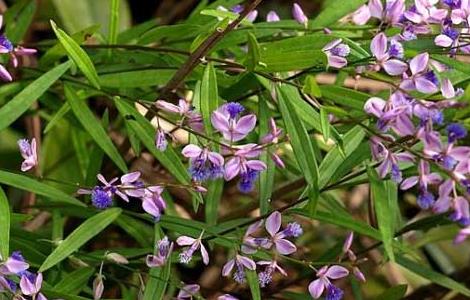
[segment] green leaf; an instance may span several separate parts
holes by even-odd
[[[318,98],[322,97],[322,94],[320,89],[317,83],[315,76],[311,75],[308,75],[305,80],[303,88],[303,92],[312,96],[316,98]]]
[[[319,172],[320,176],[319,181],[319,187],[324,188],[331,180],[338,170],[344,163],[347,160],[340,155],[341,150],[339,145],[330,150],[321,163],[319,167]],[[359,126],[357,126],[352,129],[346,133],[343,139],[345,154],[348,157],[354,154],[356,150],[365,136],[365,131]]]
[[[119,31],[119,16],[120,4],[121,0],[111,0],[110,12],[109,31],[109,36],[108,40],[109,44],[116,44]]]
[[[438,285],[445,287],[449,289],[460,293],[465,296],[470,297],[470,290],[462,284],[440,273],[434,271],[429,268],[424,266],[401,255],[396,255],[396,262],[410,271],[427,279]]]
[[[4,16],[4,20],[3,24],[8,24],[5,28],[5,34],[8,38],[13,44],[17,44],[22,41],[29,28],[30,25],[33,20],[36,9],[36,1],[23,0],[21,1],[15,1],[15,5],[12,6],[7,9]]]
[[[259,201],[260,213],[264,214],[268,213],[270,205],[269,203],[272,195],[274,182],[275,169],[275,165],[268,152],[264,150],[260,156],[260,160],[264,162],[267,166],[266,170],[260,173],[259,178]],[[259,140],[269,132],[269,121],[270,115],[266,97],[262,96],[259,99]]]
[[[31,192],[40,195],[50,198],[53,202],[60,203],[65,203],[77,206],[87,206],[81,202],[73,197],[49,185],[39,182],[32,178],[27,176],[0,170],[0,183]]]
[[[0,254],[3,259],[6,259],[9,255],[10,231],[10,209],[9,202],[2,188],[0,186]]]
[[[25,112],[31,105],[34,102],[55,82],[68,70],[71,65],[71,62],[67,62],[55,67],[34,81],[19,93],[0,109],[0,131],[6,128]]]
[[[261,300],[261,293],[259,284],[259,280],[256,271],[247,269],[245,272],[247,280],[247,281],[249,285],[252,297],[253,300]]]
[[[371,96],[365,93],[360,92],[350,89],[333,85],[321,85],[320,88],[323,98],[327,98],[337,104],[363,112],[363,108],[365,103]]]
[[[318,168],[312,141],[304,125],[291,102],[291,97],[288,96],[288,90],[293,87],[283,86],[276,89],[278,98],[280,111],[283,118],[286,130],[291,142],[295,156],[308,184],[313,188],[318,189]]]
[[[217,81],[217,75],[215,71],[214,67],[212,63],[208,63],[205,69],[200,86],[200,92],[199,105],[203,119],[205,129],[208,135],[212,136],[213,129],[211,122],[211,114],[217,109],[219,105]]]
[[[314,67],[322,70],[326,68],[327,60],[325,53],[320,50],[305,50],[283,51],[267,51],[265,48],[261,47],[260,60],[257,69],[261,71],[274,72],[284,72],[296,70],[306,69]]]
[[[255,35],[250,32],[248,34],[248,52],[246,57],[246,61],[245,63],[249,71],[254,71],[255,69],[258,65],[260,61],[260,47],[258,43]]]
[[[409,287],[405,284],[401,285],[399,285],[392,287],[388,289],[377,297],[377,299],[386,300],[398,300],[402,299],[405,295],[407,291],[407,287]]]
[[[349,13],[353,12],[368,0],[348,0],[342,2],[339,6],[337,2],[328,2],[323,2],[328,5],[328,6],[322,10],[318,16],[311,22],[317,27],[325,27],[333,24]]]
[[[323,107],[321,108],[320,109],[320,120],[323,136],[323,138],[326,144],[328,142],[330,135],[330,125],[327,112]]]
[[[61,293],[68,294],[78,294],[87,284],[90,278],[94,273],[94,268],[88,267],[83,267],[85,268],[80,268],[63,276],[61,280],[54,286],[54,290]]]
[[[51,19],[51,25],[59,41],[62,45],[66,51],[68,55],[74,62],[77,66],[83,73],[88,80],[95,88],[100,89],[99,79],[95,68],[91,60],[87,54],[79,45],[76,41],[64,32],[64,31],[57,27],[55,23]]]
[[[66,51],[60,42],[58,41],[55,45],[49,48],[39,60],[39,65],[45,68],[53,64],[54,62],[67,55]],[[71,35],[72,39],[79,44],[86,41],[87,37],[91,36],[99,30],[100,25],[95,25],[84,29]]]
[[[161,69],[163,70],[149,70],[127,71],[100,75],[100,82],[103,87],[122,88],[134,88],[143,87],[154,86],[166,83],[174,74],[176,70]]]
[[[64,85],[65,96],[72,110],[77,118],[85,129],[93,139],[119,168],[122,172],[126,173],[128,169],[127,168],[126,163],[111,140],[108,134],[102,126],[99,120],[95,116],[86,103],[86,100],[80,98],[72,87],[68,85]]]
[[[380,179],[375,169],[369,167],[367,171],[369,177],[371,188],[371,196],[373,200],[378,226],[382,236],[382,239],[386,253],[391,261],[395,260],[392,243],[393,243],[394,233],[395,212],[391,210],[390,199],[391,195],[389,191],[392,187],[393,183]]]
[[[68,257],[86,243],[105,229],[109,225],[121,214],[122,210],[118,208],[112,208],[101,212],[86,220],[77,228],[64,240],[60,243],[56,249],[48,256],[39,269],[39,272],[43,272],[49,269]]]
[[[470,75],[470,71],[468,65],[468,64],[460,62],[460,61],[450,58],[446,56],[434,54],[430,56],[434,59],[446,65],[467,75]]]

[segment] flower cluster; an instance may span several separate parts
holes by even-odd
[[[189,158],[190,162],[189,172],[194,182],[198,183],[223,177],[227,182],[238,176],[240,179],[238,184],[240,191],[247,193],[251,191],[260,172],[266,169],[266,164],[262,161],[257,159],[263,151],[268,151],[275,162],[279,167],[285,166],[279,156],[275,153],[270,151],[268,146],[277,144],[283,131],[277,127],[275,121],[271,118],[270,125],[270,132],[260,139],[261,144],[252,143],[241,145],[234,144],[243,140],[254,130],[258,118],[253,114],[243,114],[245,107],[236,102],[229,102],[221,106],[211,114],[211,124],[216,131],[221,134],[224,142],[216,145],[221,147],[221,153],[212,150],[209,144],[203,147],[193,144],[186,145],[182,150],[183,157]],[[168,112],[177,112],[176,106],[160,99],[157,103],[158,107]],[[180,100],[179,108],[184,107],[181,111],[187,112],[188,105],[184,100]],[[191,116],[197,115],[200,120],[199,114],[191,110]],[[179,112],[183,117],[180,123],[184,123],[184,113]]]
[[[364,106],[365,111],[377,118],[376,129],[380,132],[370,139],[373,158],[380,163],[378,171],[382,179],[388,175],[405,190],[417,186],[419,193],[416,203],[423,209],[430,209],[436,213],[451,212],[450,218],[464,226],[470,226],[470,215],[468,201],[470,147],[459,146],[459,141],[467,136],[467,131],[463,125],[455,123],[445,123],[444,114],[445,109],[459,107],[458,97],[462,94],[462,90],[454,88],[451,80],[445,76],[446,66],[433,60],[427,52],[420,53],[407,61],[404,56],[403,43],[416,38],[421,34],[431,33],[431,23],[441,27],[442,33],[435,38],[436,46],[451,47],[450,54],[455,54],[457,50],[468,52],[467,46],[460,47],[459,37],[461,33],[468,32],[470,4],[466,1],[415,0],[412,6],[407,8],[403,0],[387,1],[385,8],[380,0],[371,0],[353,15],[353,21],[358,24],[365,24],[369,18],[377,18],[391,26],[401,28],[400,33],[388,38],[382,31],[374,37],[371,44],[371,51],[376,63],[368,69],[378,71],[382,69],[390,76],[399,76],[400,82],[391,93],[388,100],[375,97],[369,99]],[[404,178],[399,165],[403,162],[417,162],[419,175]],[[463,230],[456,240],[461,241],[466,234]],[[413,148],[413,144],[421,142],[422,148]],[[431,164],[442,172],[432,172]],[[430,95],[434,95],[432,101],[428,100]],[[440,173],[447,175],[444,179]],[[402,141],[408,141],[404,146]]]
[[[11,295],[13,299],[18,299],[25,300],[30,298],[40,300],[48,300],[41,292],[43,277],[41,273],[34,273],[28,270],[30,266],[19,251],[17,251],[12,253],[5,261],[0,255],[0,293],[3,293]],[[19,278],[19,286],[17,283]]]
[[[97,175],[97,179],[103,185],[98,185],[90,189],[80,189],[76,192],[79,194],[87,194],[91,195],[91,201],[93,206],[99,209],[105,209],[111,207],[113,204],[113,198],[116,195],[126,202],[129,202],[129,197],[138,198],[141,200],[143,210],[153,216],[154,220],[158,221],[166,207],[166,204],[162,196],[163,187],[159,186],[146,186],[140,178],[141,174],[140,172],[133,172],[124,175],[119,178],[113,178],[108,182],[101,173]]]

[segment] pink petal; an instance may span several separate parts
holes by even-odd
[[[369,114],[373,114],[375,116],[379,118],[382,116],[386,103],[387,102],[382,99],[377,97],[373,97],[369,99],[368,99],[364,106],[364,110]]]
[[[265,163],[259,160],[251,160],[246,162],[246,166],[253,170],[260,171],[262,171],[266,169],[267,167]]]
[[[429,54],[427,53],[423,53],[414,57],[410,62],[410,67],[412,74],[417,74],[424,71],[427,68],[429,59]]]
[[[191,237],[185,236],[181,236],[177,238],[176,243],[180,246],[186,246],[191,245],[197,240]]]
[[[254,114],[250,114],[242,117],[239,119],[234,128],[234,131],[240,134],[245,135],[246,135],[252,131],[256,125],[256,117]]]
[[[371,12],[369,8],[365,5],[363,5],[353,13],[352,18],[353,23],[357,25],[363,25],[367,23],[371,16]]]
[[[201,148],[195,145],[191,144],[189,144],[182,149],[182,152],[183,156],[190,158],[195,158],[199,156],[201,154],[202,150]]]
[[[371,16],[376,18],[381,19],[383,16],[383,8],[382,1],[380,0],[370,0],[368,4],[368,7],[370,11]]]
[[[309,292],[314,299],[318,299],[322,294],[325,288],[325,284],[323,280],[321,279],[317,279],[315,280],[309,284],[308,288]]]
[[[329,66],[335,68],[340,69],[346,66],[347,66],[347,59],[343,57],[332,55],[327,55],[328,65]]]
[[[225,277],[229,275],[233,268],[235,264],[235,260],[233,259],[231,259],[224,265],[222,271],[222,275]]]
[[[377,60],[381,60],[386,56],[387,44],[387,38],[385,34],[381,32],[373,38],[371,44],[370,49],[372,53],[377,59]]]
[[[218,111],[214,111],[211,116],[211,122],[214,128],[221,132],[228,132],[229,130],[229,122],[225,115]]]
[[[171,103],[167,102],[163,100],[157,100],[155,104],[158,108],[168,112],[178,113],[180,112],[180,108],[177,106]]]
[[[401,183],[400,188],[400,189],[405,190],[409,189],[414,186],[418,183],[418,178],[417,176],[413,176],[406,179]]]
[[[121,178],[121,181],[123,184],[128,183],[132,183],[136,181],[140,178],[141,174],[139,171],[134,172],[123,175]]]
[[[408,69],[408,65],[404,62],[401,61],[397,59],[390,59],[382,64],[382,66],[387,74],[394,76],[400,75],[404,73]]]
[[[5,81],[12,81],[13,79],[9,72],[8,72],[4,66],[0,65],[0,78],[4,80]]]
[[[256,265],[254,261],[252,259],[239,255],[238,254],[237,258],[240,263],[246,268],[250,270],[254,270],[256,269]]]
[[[200,248],[200,249],[203,261],[204,264],[207,265],[209,264],[209,255],[205,247],[201,243]]]
[[[281,218],[282,220],[281,214],[277,211],[275,211],[267,218],[265,226],[266,229],[271,236],[274,236],[279,230],[281,226]]]
[[[445,47],[449,47],[452,45],[453,41],[451,38],[446,35],[442,34],[435,37],[434,42],[437,46]]]
[[[280,239],[275,242],[276,251],[283,255],[288,255],[293,253],[296,252],[297,249],[295,245],[291,242],[285,239]]]
[[[349,270],[344,267],[338,265],[334,265],[330,267],[329,267],[326,273],[325,274],[326,277],[333,279],[337,279],[345,277],[349,274]]]
[[[432,94],[437,92],[438,91],[438,87],[433,83],[425,78],[420,76],[420,77],[415,78],[416,89],[420,92],[428,94]]]
[[[238,175],[240,171],[241,166],[240,163],[240,158],[236,157],[235,157],[231,159],[225,164],[225,166],[224,177],[226,181],[228,181],[232,179]]]
[[[441,92],[443,96],[447,99],[454,98],[455,96],[455,90],[453,86],[451,81],[447,78],[446,78],[442,80],[441,85]]]

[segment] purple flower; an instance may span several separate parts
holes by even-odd
[[[266,21],[269,22],[276,22],[280,21],[280,17],[278,15],[275,11],[269,11],[266,17]]]
[[[202,243],[201,240],[203,235],[203,231],[200,236],[196,239],[193,238],[188,236],[180,236],[176,241],[176,243],[180,246],[190,246],[184,250],[184,251],[180,253],[180,262],[186,264],[190,262],[195,251],[200,250],[204,265],[208,265],[209,263],[209,255],[206,249]]]
[[[2,33],[0,35],[0,54],[9,54],[12,64],[15,69],[18,65],[18,56],[31,55],[36,53],[37,51],[36,49],[26,48],[20,46],[14,47],[10,40]],[[0,78],[6,81],[12,81],[12,78],[10,74],[4,66],[0,65]],[[3,21],[3,16],[0,16],[0,27],[2,27]]]
[[[430,208],[434,205],[435,201],[435,199],[434,195],[426,190],[422,190],[424,191],[421,191],[417,198],[417,203],[420,208],[425,209],[425,210]]]
[[[42,273],[34,274],[28,271],[24,271],[22,276],[21,277],[20,284],[21,292],[25,295],[32,296],[37,294],[40,292],[42,285],[43,278]]]
[[[345,268],[338,265],[331,266],[325,266],[318,270],[316,274],[318,278],[310,283],[308,289],[312,297],[315,299],[319,298],[323,293],[326,288],[326,299],[337,300],[342,299],[343,292],[338,288],[333,285],[330,280],[333,279],[339,279],[347,276],[350,272]]]
[[[379,33],[372,40],[370,48],[373,55],[376,59],[376,67],[375,67],[377,71],[383,68],[387,74],[394,76],[403,74],[408,69],[408,65],[404,62],[397,59],[393,59],[393,57],[398,57],[402,56],[403,51],[403,47],[399,42],[395,41],[391,44],[390,49],[388,46],[387,36],[383,33]]]
[[[469,226],[470,224],[470,213],[468,201],[463,197],[456,197],[454,200],[454,210],[450,217],[450,219],[454,221],[459,223],[464,226]]]
[[[365,103],[364,108],[366,112],[375,116],[378,118],[377,126],[380,131],[385,132],[392,128],[398,135],[402,136],[413,135],[415,131],[414,125],[411,120],[411,106],[404,95],[400,92],[395,92],[390,96],[390,100],[386,101],[377,97],[372,97]]]
[[[303,234],[303,230],[299,223],[293,222],[294,223],[289,223],[283,231],[282,233],[283,233],[285,237],[298,237],[302,235]]]
[[[428,93],[432,94],[437,92],[439,83],[436,76],[433,71],[428,68],[429,57],[429,53],[422,53],[413,58],[410,62],[411,77],[404,73],[404,77],[400,87],[406,90],[416,90],[422,93]]]
[[[193,179],[194,180],[199,182],[204,181],[210,179],[215,179],[223,176],[223,172],[224,158],[218,153],[209,151],[207,148],[202,149],[195,145],[191,144],[184,147],[182,151],[183,156],[190,158],[190,165],[189,171]]]
[[[368,6],[366,5],[361,5],[352,15],[352,20],[354,24],[359,25],[364,25],[368,22],[371,17],[371,12]]]
[[[299,4],[295,3],[294,2],[292,9],[292,14],[295,20],[299,23],[307,27],[308,23],[308,19]]]
[[[450,207],[452,199],[451,194],[455,189],[455,183],[453,180],[449,179],[445,181],[439,186],[439,196],[437,200],[433,205],[433,212],[436,213],[443,213],[448,211]]]
[[[276,260],[272,260],[274,261],[260,261],[256,263],[260,265],[265,265],[266,267],[264,271],[259,273],[258,275],[258,279],[261,287],[263,288],[270,284],[271,283],[273,274],[277,271],[283,275],[283,276],[287,276],[286,272],[283,268],[279,266]]]
[[[106,209],[112,206],[113,205],[112,194],[112,193],[106,191],[101,187],[96,187],[92,189],[91,195],[92,205],[98,209]]]
[[[260,154],[259,146],[255,144],[248,144],[241,147],[237,150],[232,158],[228,160],[225,165],[224,178],[228,181],[232,179],[238,175],[240,175],[239,187],[240,191],[245,193],[250,192],[253,188],[255,182],[260,171],[266,170],[266,164],[259,160],[249,160],[249,158],[253,158],[259,156]]]
[[[254,128],[256,124],[256,117],[253,113],[239,118],[239,114],[244,110],[244,107],[238,103],[230,102],[222,106],[211,114],[211,122],[214,128],[221,133],[226,140],[232,142],[236,142],[241,140],[247,136]]]
[[[146,260],[146,264],[149,268],[160,267],[164,266],[166,263],[171,254],[173,247],[173,243],[169,241],[167,236],[164,237],[164,238],[158,241],[157,241],[156,245],[155,254],[153,255],[147,255]]]
[[[469,23],[470,13],[470,6],[468,2],[468,1],[463,0],[456,8],[458,9],[453,9],[451,13],[451,17],[452,23],[458,25],[462,23],[467,23],[467,26],[470,22]]]
[[[263,223],[263,219],[249,226],[246,231],[243,238],[243,243],[241,247],[242,252],[246,254],[252,254],[256,252],[258,247],[260,246],[260,243],[264,243],[268,240],[264,239],[259,239],[252,236],[252,234],[253,234],[260,229]]]
[[[191,299],[199,292],[200,288],[200,286],[196,284],[191,284],[187,285],[184,285],[179,292],[177,296],[177,300]]]
[[[33,138],[30,143],[28,140],[24,139],[20,139],[17,143],[19,147],[21,156],[22,156],[24,160],[22,163],[21,167],[21,171],[25,172],[33,168],[38,165],[37,149],[36,140],[37,139]]]
[[[160,219],[161,215],[166,208],[166,203],[163,198],[161,194],[163,191],[163,187],[157,186],[152,186],[145,189],[145,194],[142,199],[142,206],[143,210],[150,214],[154,219],[157,223]]]
[[[120,197],[127,202],[129,202],[129,198],[127,196],[138,198],[142,198],[145,194],[144,183],[140,180],[141,173],[138,171],[134,172],[131,172],[120,177],[121,184],[117,186],[116,194]]]
[[[428,162],[424,160],[420,160],[418,171],[419,171],[419,176],[413,176],[406,179],[401,183],[400,188],[406,190],[414,186],[419,183],[420,190],[428,190],[428,185],[432,185],[439,184],[442,180],[441,176],[437,173],[430,173],[430,167]]]
[[[25,271],[29,268],[29,264],[25,262],[25,260],[22,255],[20,251],[14,251],[9,258],[8,257],[6,261],[0,263],[0,278],[2,274],[5,275],[11,275],[15,274],[19,275]],[[1,261],[1,257],[0,255],[0,259]]]
[[[465,127],[460,124],[456,123],[452,123],[448,125],[446,129],[448,134],[448,143],[453,143],[457,141],[458,139],[462,139],[466,137],[467,135],[467,131]]]
[[[295,234],[299,234],[298,227],[296,232],[292,232],[292,225],[284,230],[280,232],[282,219],[281,213],[274,211],[266,220],[265,227],[270,236],[270,238],[262,247],[269,249],[274,245],[277,252],[283,255],[288,255],[294,253],[297,249],[295,245],[291,242],[284,238]]]
[[[160,129],[158,129],[156,133],[155,141],[155,145],[158,150],[161,151],[165,151],[167,147],[168,143],[166,139],[166,135],[164,131]]]
[[[336,39],[329,43],[324,47],[323,46],[322,51],[326,54],[328,62],[328,66],[340,69],[346,66],[348,62],[346,58],[350,53],[350,47],[346,44],[342,43],[342,39]]]
[[[460,230],[456,237],[455,236],[454,242],[455,244],[459,244],[463,242],[470,234],[470,226],[469,226]]]
[[[280,128],[278,128],[274,119],[275,118],[270,118],[269,124],[270,132],[263,137],[262,136],[261,143],[264,144],[270,144],[268,143],[277,144],[279,141],[279,139],[282,134],[283,130]]]
[[[386,178],[387,174],[391,173],[391,179],[398,183],[401,182],[402,178],[401,172],[398,163],[401,162],[414,162],[414,157],[410,154],[405,152],[399,153],[395,153],[391,151],[386,148],[378,137],[372,137],[371,140],[371,151],[374,159],[378,161],[382,161],[377,169],[379,174],[381,178]]]
[[[241,255],[237,254],[236,254],[235,258],[234,258],[230,260],[224,265],[222,270],[222,274],[224,277],[229,276],[235,266],[236,266],[237,270],[235,271],[233,275],[233,279],[237,282],[241,284],[245,282],[245,268],[251,270],[255,270],[256,266],[255,262],[251,259]]]
[[[458,30],[451,27],[445,27],[440,35],[436,36],[435,40],[434,41],[437,46],[446,47],[453,47],[457,46],[459,37],[459,32]]]
[[[198,132],[203,132],[204,127],[201,114],[194,111],[192,106],[187,102],[183,99],[179,99],[178,106],[163,100],[157,100],[155,103],[156,107],[167,112],[179,114],[183,119],[189,127]]]
[[[446,17],[448,13],[446,9],[439,9],[434,6],[438,1],[430,0],[416,0],[414,5],[408,10],[404,13],[404,17],[412,22],[417,24],[424,23],[441,23]]]

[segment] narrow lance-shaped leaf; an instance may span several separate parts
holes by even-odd
[[[2,188],[0,186],[0,256],[4,259],[9,256],[10,226],[10,208],[8,200]]]
[[[261,300],[261,294],[258,277],[256,271],[250,270],[246,270],[246,277],[250,288],[251,294],[253,300]]]
[[[73,112],[82,125],[94,140],[118,167],[123,172],[127,172],[127,165],[117,149],[114,145],[109,136],[99,121],[87,105],[84,99],[81,99],[76,92],[71,86],[65,84],[64,89],[66,98]]]
[[[305,176],[307,183],[313,187],[311,188],[318,188],[318,167],[311,139],[303,123],[297,113],[290,99],[284,90],[291,87],[283,86],[276,89],[279,103],[279,107],[282,115],[287,133],[289,136],[293,149],[299,165]]]
[[[51,19],[51,25],[58,39],[66,51],[69,56],[83,73],[90,83],[96,88],[100,88],[98,75],[94,66],[90,58],[87,54],[79,45],[76,41],[64,32],[64,31],[57,27],[55,23]]]
[[[369,177],[371,188],[371,196],[373,200],[376,215],[379,229],[381,233],[386,253],[391,261],[394,261],[395,258],[392,245],[393,241],[394,233],[393,231],[395,219],[394,220],[395,212],[391,211],[390,200],[387,198],[391,196],[390,193],[389,195],[386,181],[380,179],[376,171],[372,168],[368,168],[367,172]]]
[[[55,67],[34,81],[19,93],[0,109],[0,131],[4,129],[10,125],[19,117],[53,84],[68,70],[71,65],[71,62],[66,62]]]
[[[259,63],[260,61],[260,47],[255,36],[251,33],[248,33],[248,52],[246,58],[246,65],[248,69],[248,70],[253,71]]]
[[[85,221],[64,240],[60,243],[56,249],[48,256],[39,269],[39,272],[43,272],[49,269],[71,255],[90,240],[101,232],[117,218],[121,214],[122,210],[118,208],[112,208],[99,213]]]
[[[397,255],[396,259],[397,263],[406,268],[412,272],[425,278],[439,285],[460,293],[465,296],[470,297],[470,290],[462,284],[440,273],[433,271],[433,270],[418,263],[400,255]]]
[[[273,160],[269,156],[268,151],[263,151],[259,158],[267,165],[267,169],[259,174],[259,193],[260,213],[264,214],[268,213],[269,209],[269,202],[272,194],[274,181],[275,165]],[[267,100],[263,95],[259,99],[259,125],[260,141],[263,136],[267,134],[269,130],[269,108],[267,104]]]
[[[65,203],[74,205],[79,206],[86,206],[83,203],[71,196],[49,185],[40,182],[32,178],[27,176],[9,172],[4,171],[0,171],[0,183],[24,190],[49,198],[54,202],[59,203]]]

